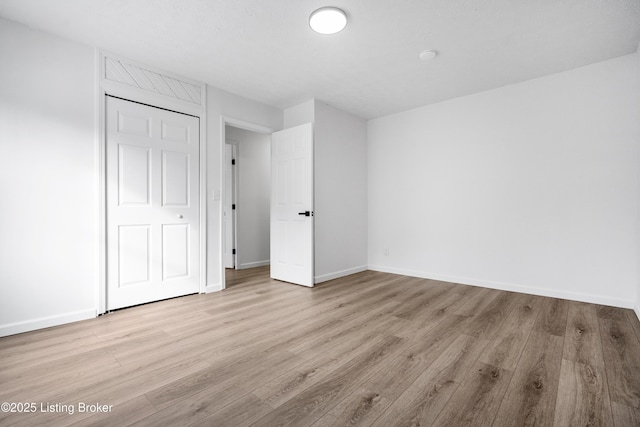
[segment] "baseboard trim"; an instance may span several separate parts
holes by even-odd
[[[369,265],[370,270],[435,280],[494,289],[535,295],[598,304],[630,309],[634,307],[628,300],[598,295],[573,292],[566,292],[555,289],[491,281],[461,277],[444,275],[420,271],[376,265]],[[636,309],[636,315],[640,311]]]
[[[210,284],[206,285],[205,292],[205,293],[209,293],[221,291],[222,289],[222,287],[220,283],[216,283],[214,284]]]
[[[246,263],[239,264],[239,269],[246,269],[264,266],[270,265],[270,260],[264,260],[262,261],[261,261]]]
[[[362,272],[367,270],[369,267],[365,265],[339,271],[321,275],[314,277],[314,283],[318,284],[327,281]]]
[[[12,335],[61,325],[78,321],[90,319],[97,317],[97,310],[93,308],[52,316],[44,317],[2,325],[0,325],[0,337]]]

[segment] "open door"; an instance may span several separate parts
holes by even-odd
[[[314,287],[313,240],[314,221],[313,210],[313,132],[311,122],[296,127],[273,133],[271,145],[271,231],[270,236],[271,278],[305,286]]]

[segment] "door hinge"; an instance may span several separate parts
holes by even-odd
[[[235,165],[236,164],[236,160],[234,159],[232,159],[231,162],[232,165]]]
[[[233,249],[232,252],[233,255],[236,255],[236,249]]]
[[[234,204],[232,204],[232,210],[235,210],[236,209],[236,205]]]

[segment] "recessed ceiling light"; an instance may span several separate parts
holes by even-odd
[[[420,60],[424,61],[428,61],[434,59],[437,55],[437,51],[429,49],[425,50],[423,50],[419,55]]]
[[[323,34],[334,34],[339,32],[345,28],[347,23],[347,18],[344,11],[335,7],[324,7],[314,11],[310,16],[309,20],[309,24],[312,29],[318,33]]]

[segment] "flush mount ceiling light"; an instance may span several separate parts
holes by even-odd
[[[434,59],[437,55],[437,51],[429,49],[425,50],[423,50],[419,55],[420,60],[424,61],[428,61]]]
[[[347,18],[344,11],[335,7],[324,7],[314,11],[310,16],[309,21],[310,27],[316,32],[322,34],[334,34],[339,32],[345,28],[347,23]]]

